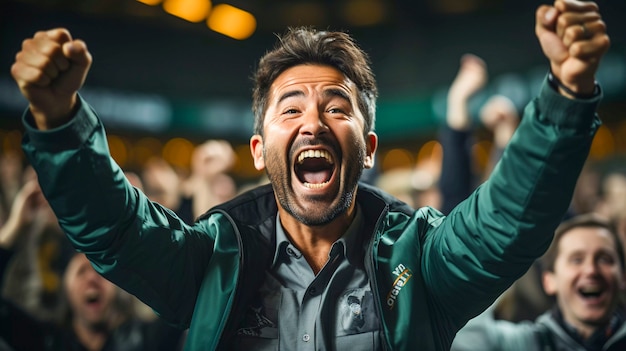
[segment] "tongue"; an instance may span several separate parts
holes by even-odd
[[[330,178],[331,174],[330,170],[321,170],[319,171],[306,171],[302,172],[302,179],[306,182],[312,184],[319,184],[328,181]]]

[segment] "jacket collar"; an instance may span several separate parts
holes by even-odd
[[[212,213],[220,210],[227,213],[239,226],[243,225],[256,228],[264,235],[274,248],[276,244],[275,228],[278,209],[271,184],[266,184],[248,191],[227,202],[217,206],[199,217],[198,221],[206,218]],[[363,212],[364,224],[364,231],[369,233],[373,229],[377,219],[387,210],[411,215],[414,211],[411,207],[379,189],[365,183],[359,183],[356,199]]]

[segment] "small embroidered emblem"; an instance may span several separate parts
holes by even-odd
[[[392,272],[396,277],[391,290],[387,295],[386,301],[389,309],[391,310],[395,306],[396,300],[402,288],[405,286],[412,276],[412,271],[408,268],[403,265],[404,264],[399,264]]]

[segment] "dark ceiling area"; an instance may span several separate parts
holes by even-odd
[[[250,39],[238,41],[211,31],[201,23],[190,23],[167,14],[160,6],[148,6],[134,0],[31,0],[9,1],[3,14],[5,35],[1,62],[8,64],[22,39],[37,30],[60,26],[69,28],[73,34],[87,41],[95,59],[88,83],[110,87],[154,91],[170,96],[201,97],[211,94],[242,96],[250,91],[248,77],[259,56],[274,43],[276,33],[281,33],[286,27],[300,24],[350,31],[372,57],[382,93],[388,91],[392,94],[404,89],[428,89],[428,84],[449,82],[462,51],[482,50],[494,70],[527,66],[521,51],[526,49],[528,62],[536,61],[538,53],[531,26],[533,19],[531,1],[504,2],[474,0],[476,5],[461,13],[449,13],[432,4],[438,1],[370,1],[381,3],[384,14],[380,23],[364,26],[352,26],[339,14],[344,0],[298,1],[302,4],[315,4],[308,12],[321,12],[318,16],[308,16],[313,23],[293,16],[304,15],[301,11],[293,10],[295,1],[287,0],[233,1],[229,2],[255,14],[258,29]],[[485,51],[491,40],[494,50]],[[502,59],[504,51],[509,52],[509,59]],[[441,3],[455,3],[449,0]]]
[[[85,40],[95,60],[85,86],[123,92],[158,94],[173,102],[223,99],[248,105],[251,86],[249,77],[258,59],[276,41],[275,33],[281,33],[287,26],[305,25],[349,31],[370,55],[379,85],[381,105],[379,115],[393,114],[395,102],[404,99],[430,100],[453,79],[461,54],[471,52],[485,59],[492,77],[514,72],[527,73],[548,67],[534,35],[534,10],[542,1],[482,0],[319,0],[275,0],[221,1],[251,12],[257,19],[257,29],[247,40],[235,40],[214,32],[201,23],[190,23],[170,15],[159,6],[149,6],[134,0],[4,0],[0,6],[0,88],[10,85],[9,68],[22,40],[38,30],[62,26],[68,28],[74,36]],[[604,0],[598,2],[612,37],[612,49],[616,61],[626,58],[626,27],[623,19],[626,14],[626,1]],[[15,113],[9,108],[3,108],[0,96],[0,128],[7,123],[6,113]],[[622,91],[613,99],[621,102],[626,101],[626,92]],[[403,129],[405,135],[422,124],[416,124]],[[376,18],[370,24],[366,20],[368,12]],[[433,114],[430,108],[423,113]]]

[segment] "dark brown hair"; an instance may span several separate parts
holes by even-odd
[[[624,270],[625,266],[624,253],[624,249],[616,228],[609,220],[592,213],[589,213],[576,216],[562,222],[556,230],[554,237],[550,246],[546,252],[542,257],[540,262],[543,270],[553,272],[556,259],[558,255],[558,246],[561,239],[566,233],[575,228],[585,227],[588,228],[603,228],[609,231],[614,241],[616,251],[618,255],[620,267]]]
[[[282,72],[297,65],[310,64],[328,65],[339,70],[356,85],[359,92],[358,97],[358,106],[365,119],[365,133],[374,130],[375,120],[375,106],[378,93],[374,75],[371,69],[369,57],[347,33],[335,31],[318,31],[310,27],[289,28],[283,36],[279,36],[275,47],[261,58],[253,76],[254,84],[253,92],[254,134],[262,135],[264,115],[267,107],[269,90],[272,83]]]

